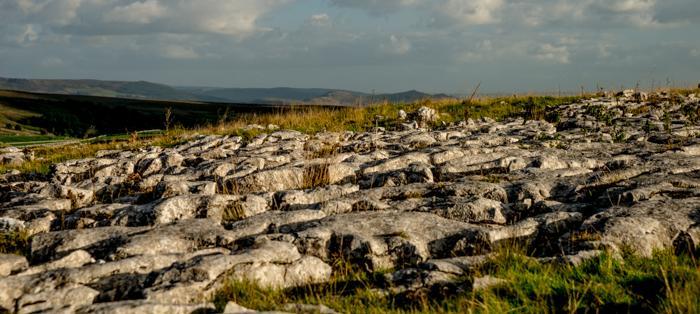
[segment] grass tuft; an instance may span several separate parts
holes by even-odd
[[[387,290],[382,273],[369,273],[342,263],[336,263],[335,272],[329,283],[312,285],[291,289],[263,289],[250,282],[228,281],[214,298],[215,303],[220,310],[229,300],[256,310],[280,310],[285,303],[323,304],[343,313],[575,313],[602,312],[651,313],[698,313],[700,309],[700,274],[695,258],[687,255],[677,256],[670,252],[657,252],[651,259],[626,255],[623,260],[606,253],[587,261],[578,266],[558,264],[545,264],[525,255],[517,249],[502,249],[471,275],[476,276],[490,276],[506,280],[507,283],[483,290],[471,291],[471,277],[464,277],[454,285],[439,289],[418,290],[409,293],[393,294]]]
[[[29,234],[25,231],[19,231],[17,232],[0,233],[0,254],[12,254],[28,256],[30,251],[31,240]]]

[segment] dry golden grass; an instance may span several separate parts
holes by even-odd
[[[174,127],[160,135],[148,138],[133,138],[127,141],[116,139],[110,142],[84,142],[80,144],[54,147],[43,147],[33,148],[37,159],[16,167],[0,166],[0,173],[6,170],[15,169],[26,172],[48,173],[51,164],[73,159],[78,159],[93,156],[98,150],[119,149],[134,149],[150,145],[169,147],[182,143],[195,134],[237,135],[249,139],[270,130],[264,129],[269,125],[275,125],[283,129],[295,130],[309,134],[325,131],[332,132],[352,131],[357,132],[370,130],[376,127],[394,128],[399,125],[398,115],[399,109],[410,113],[423,105],[434,109],[440,114],[440,121],[453,124],[466,118],[474,119],[489,117],[498,120],[510,117],[519,117],[527,119],[544,119],[555,123],[559,120],[554,107],[579,101],[580,97],[524,96],[494,98],[484,97],[467,100],[457,99],[424,100],[412,103],[394,103],[384,102],[361,107],[344,107],[334,108],[315,106],[293,106],[287,109],[272,113],[258,114],[230,114],[234,118],[228,118],[229,114],[217,123],[189,129]],[[246,127],[253,124],[260,125],[262,129],[250,128]],[[687,94],[692,92],[683,90],[674,92],[680,94]]]

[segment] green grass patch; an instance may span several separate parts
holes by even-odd
[[[29,235],[25,232],[19,232],[0,233],[0,253],[5,254],[12,254],[28,256],[29,255],[30,245],[31,243]]]
[[[695,259],[689,256],[677,256],[670,252],[660,252],[649,258],[627,256],[623,259],[616,259],[607,253],[587,261],[576,267],[559,264],[543,264],[519,253],[505,251],[499,253],[472,275],[477,276],[488,275],[506,280],[505,284],[478,291],[471,291],[471,276],[467,276],[455,284],[444,288],[398,294],[387,293],[382,273],[371,274],[356,270],[349,272],[338,269],[329,283],[282,290],[261,288],[249,282],[229,280],[212,300],[221,310],[229,300],[249,308],[268,311],[279,310],[288,303],[323,304],[343,313],[596,313],[618,312],[629,313],[698,313],[700,309],[700,270]]]
[[[58,141],[71,139],[69,137],[44,135],[40,135],[36,136],[26,135],[12,136],[14,135],[7,135],[5,136],[0,136],[0,143],[10,144],[17,143],[43,142],[48,141]]]

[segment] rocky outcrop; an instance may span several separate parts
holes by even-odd
[[[388,131],[305,134],[281,129],[249,139],[232,136],[196,136],[186,143],[172,148],[153,147],[129,151],[103,151],[90,158],[54,164],[50,178],[33,178],[10,172],[0,179],[0,233],[32,236],[28,257],[0,254],[0,310],[15,312],[61,311],[68,312],[189,312],[210,310],[209,297],[228,279],[250,280],[266,287],[287,288],[328,281],[338,258],[370,270],[391,269],[385,280],[398,291],[445,284],[472,274],[500,246],[516,242],[531,250],[537,261],[578,264],[607,250],[648,256],[658,249],[695,250],[700,244],[700,135],[697,98],[670,101],[659,94],[649,98],[631,93],[615,98],[597,98],[549,109],[559,123],[517,119],[496,122],[490,119],[470,120],[458,125],[435,127],[440,114],[427,107],[401,117],[416,125]],[[472,290],[504,283],[495,277],[474,278]],[[5,149],[2,154],[28,158],[27,152]],[[289,305],[291,311],[303,305]]]

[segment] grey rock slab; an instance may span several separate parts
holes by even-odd
[[[255,172],[244,177],[240,178],[235,178],[225,179],[224,184],[226,190],[237,193],[242,194],[266,192],[273,192],[283,190],[288,190],[299,189],[303,187],[306,172],[304,168],[293,167],[281,168]]]
[[[0,277],[7,276],[20,272],[24,270],[29,266],[27,260],[24,256],[9,254],[0,254]]]
[[[78,268],[88,264],[96,262],[89,253],[83,250],[78,250],[72,252],[64,257],[54,261],[36,266],[30,268],[20,274],[21,275],[29,275],[36,274],[58,269],[67,268]]]
[[[449,220],[429,213],[412,213],[389,211],[381,212],[368,212],[334,215],[318,221],[300,225],[294,232],[298,235],[297,245],[305,252],[315,252],[323,259],[327,259],[334,251],[344,255],[351,260],[355,260],[375,269],[389,268],[406,263],[417,263],[432,257],[444,257],[452,254],[456,243],[460,240],[471,242],[483,229],[471,224]]]
[[[68,284],[52,291],[30,292],[23,294],[17,301],[16,309],[17,313],[31,313],[55,311],[60,311],[71,312],[76,311],[79,307],[92,304],[99,293],[98,291],[83,285],[72,284]]]
[[[307,313],[312,314],[310,313],[319,314],[338,314],[340,313],[322,304],[318,305],[308,304],[286,304],[282,306],[282,310],[287,311],[293,313]]]
[[[472,290],[476,291],[480,290],[484,290],[489,288],[507,283],[507,281],[506,280],[490,276],[486,275],[488,276],[474,278],[473,281],[472,286]]]
[[[21,220],[8,217],[0,217],[0,233],[8,233],[17,232],[23,230],[25,227],[25,222]]]
[[[115,251],[115,256],[120,258],[143,255],[180,254],[190,253],[196,251],[207,248],[222,247],[227,247],[232,246],[234,241],[238,238],[236,233],[225,230],[222,225],[215,222],[209,219],[192,219],[178,221],[172,224],[158,226],[145,232],[140,233],[132,236],[122,244]]]
[[[298,210],[289,212],[279,211],[269,211],[231,224],[226,227],[237,237],[240,238],[279,231],[286,232],[291,232],[294,226],[308,222],[319,220],[326,217],[327,214],[319,210]]]
[[[253,282],[263,287],[274,288],[287,288],[301,286],[309,284],[326,282],[330,277],[332,272],[332,268],[317,257],[309,256],[305,256],[294,262],[286,265],[277,263],[259,262],[234,266],[232,277],[237,280]]]
[[[271,241],[260,241],[254,246],[232,255],[227,254],[197,257],[188,261],[176,264],[172,267],[161,272],[155,278],[152,287],[146,290],[147,299],[160,302],[173,303],[189,302],[206,299],[228,278],[227,274],[239,278],[243,277],[253,279],[263,285],[273,287],[288,287],[313,282],[322,282],[329,278],[331,270],[329,266],[317,259],[310,259],[301,255],[294,245],[285,242]]]
[[[258,313],[257,311],[249,309],[239,305],[232,301],[229,301],[226,305],[224,309],[223,314],[251,314]]]
[[[423,106],[414,112],[408,115],[410,118],[415,120],[419,125],[421,127],[427,127],[432,123],[437,122],[438,118],[438,114],[436,110],[428,107]]]
[[[473,223],[480,223],[503,224],[507,222],[504,212],[506,210],[503,203],[493,200],[485,198],[479,198],[463,199],[465,198],[454,201],[453,205],[436,211],[436,213],[442,217],[454,220]]]
[[[88,306],[81,307],[76,310],[76,313],[87,314],[173,314],[186,314],[204,312],[212,312],[216,309],[212,303],[192,304],[167,304],[151,302],[143,300],[124,301],[93,304]],[[235,314],[240,312],[231,312]]]
[[[420,263],[420,268],[458,275],[468,273],[487,263],[490,259],[490,255],[478,255],[474,256],[463,256],[440,259],[431,259],[421,264]]]
[[[612,248],[618,250],[626,247],[641,255],[651,256],[654,250],[673,248],[673,239],[681,232],[686,232],[697,223],[700,205],[700,198],[676,199],[660,198],[635,204],[630,207],[614,207],[592,216],[583,222],[580,230],[599,234],[603,243],[610,244]]]
[[[21,297],[28,295],[35,295],[46,296],[65,287],[73,287],[94,286],[92,290],[98,291],[95,297],[100,296],[105,292],[96,289],[105,289],[129,291],[135,289],[142,289],[147,282],[148,275],[166,269],[179,261],[186,261],[201,256],[214,256],[231,253],[227,250],[217,249],[199,251],[187,254],[146,255],[123,259],[117,261],[93,263],[79,268],[63,268],[19,276],[12,276],[0,278],[0,286],[8,288],[0,290],[0,308],[13,309]],[[123,282],[118,278],[133,278]]]
[[[89,252],[97,258],[101,258],[111,254],[120,245],[126,242],[129,237],[147,231],[148,227],[138,227],[134,228],[124,227],[104,227],[99,228],[76,230],[69,230],[38,234],[32,239],[31,248],[32,262],[44,262],[65,256],[76,250],[85,250]]]
[[[406,168],[413,163],[419,163],[430,164],[430,158],[427,154],[423,153],[410,153],[404,155],[386,160],[374,166],[364,168],[361,172],[365,175],[394,171]]]
[[[323,187],[312,190],[297,190],[278,192],[275,197],[276,206],[280,209],[285,210],[309,209],[316,206],[320,203],[327,202],[353,193],[359,191],[359,186],[355,185],[345,185],[341,186],[337,185],[330,185],[332,186]]]
[[[385,275],[385,281],[390,285],[389,290],[395,293],[404,293],[408,291],[414,291],[423,288],[431,288],[435,286],[442,286],[452,284],[458,281],[459,277],[454,274],[437,271],[413,268],[404,268]]]
[[[255,195],[246,195],[242,196],[234,195],[225,195],[217,194],[215,195],[182,195],[173,197],[166,199],[153,207],[153,211],[154,219],[156,224],[166,224],[181,220],[196,218],[208,218],[218,222],[232,219],[237,220],[252,216],[264,212],[268,210],[268,204],[267,200]]]

